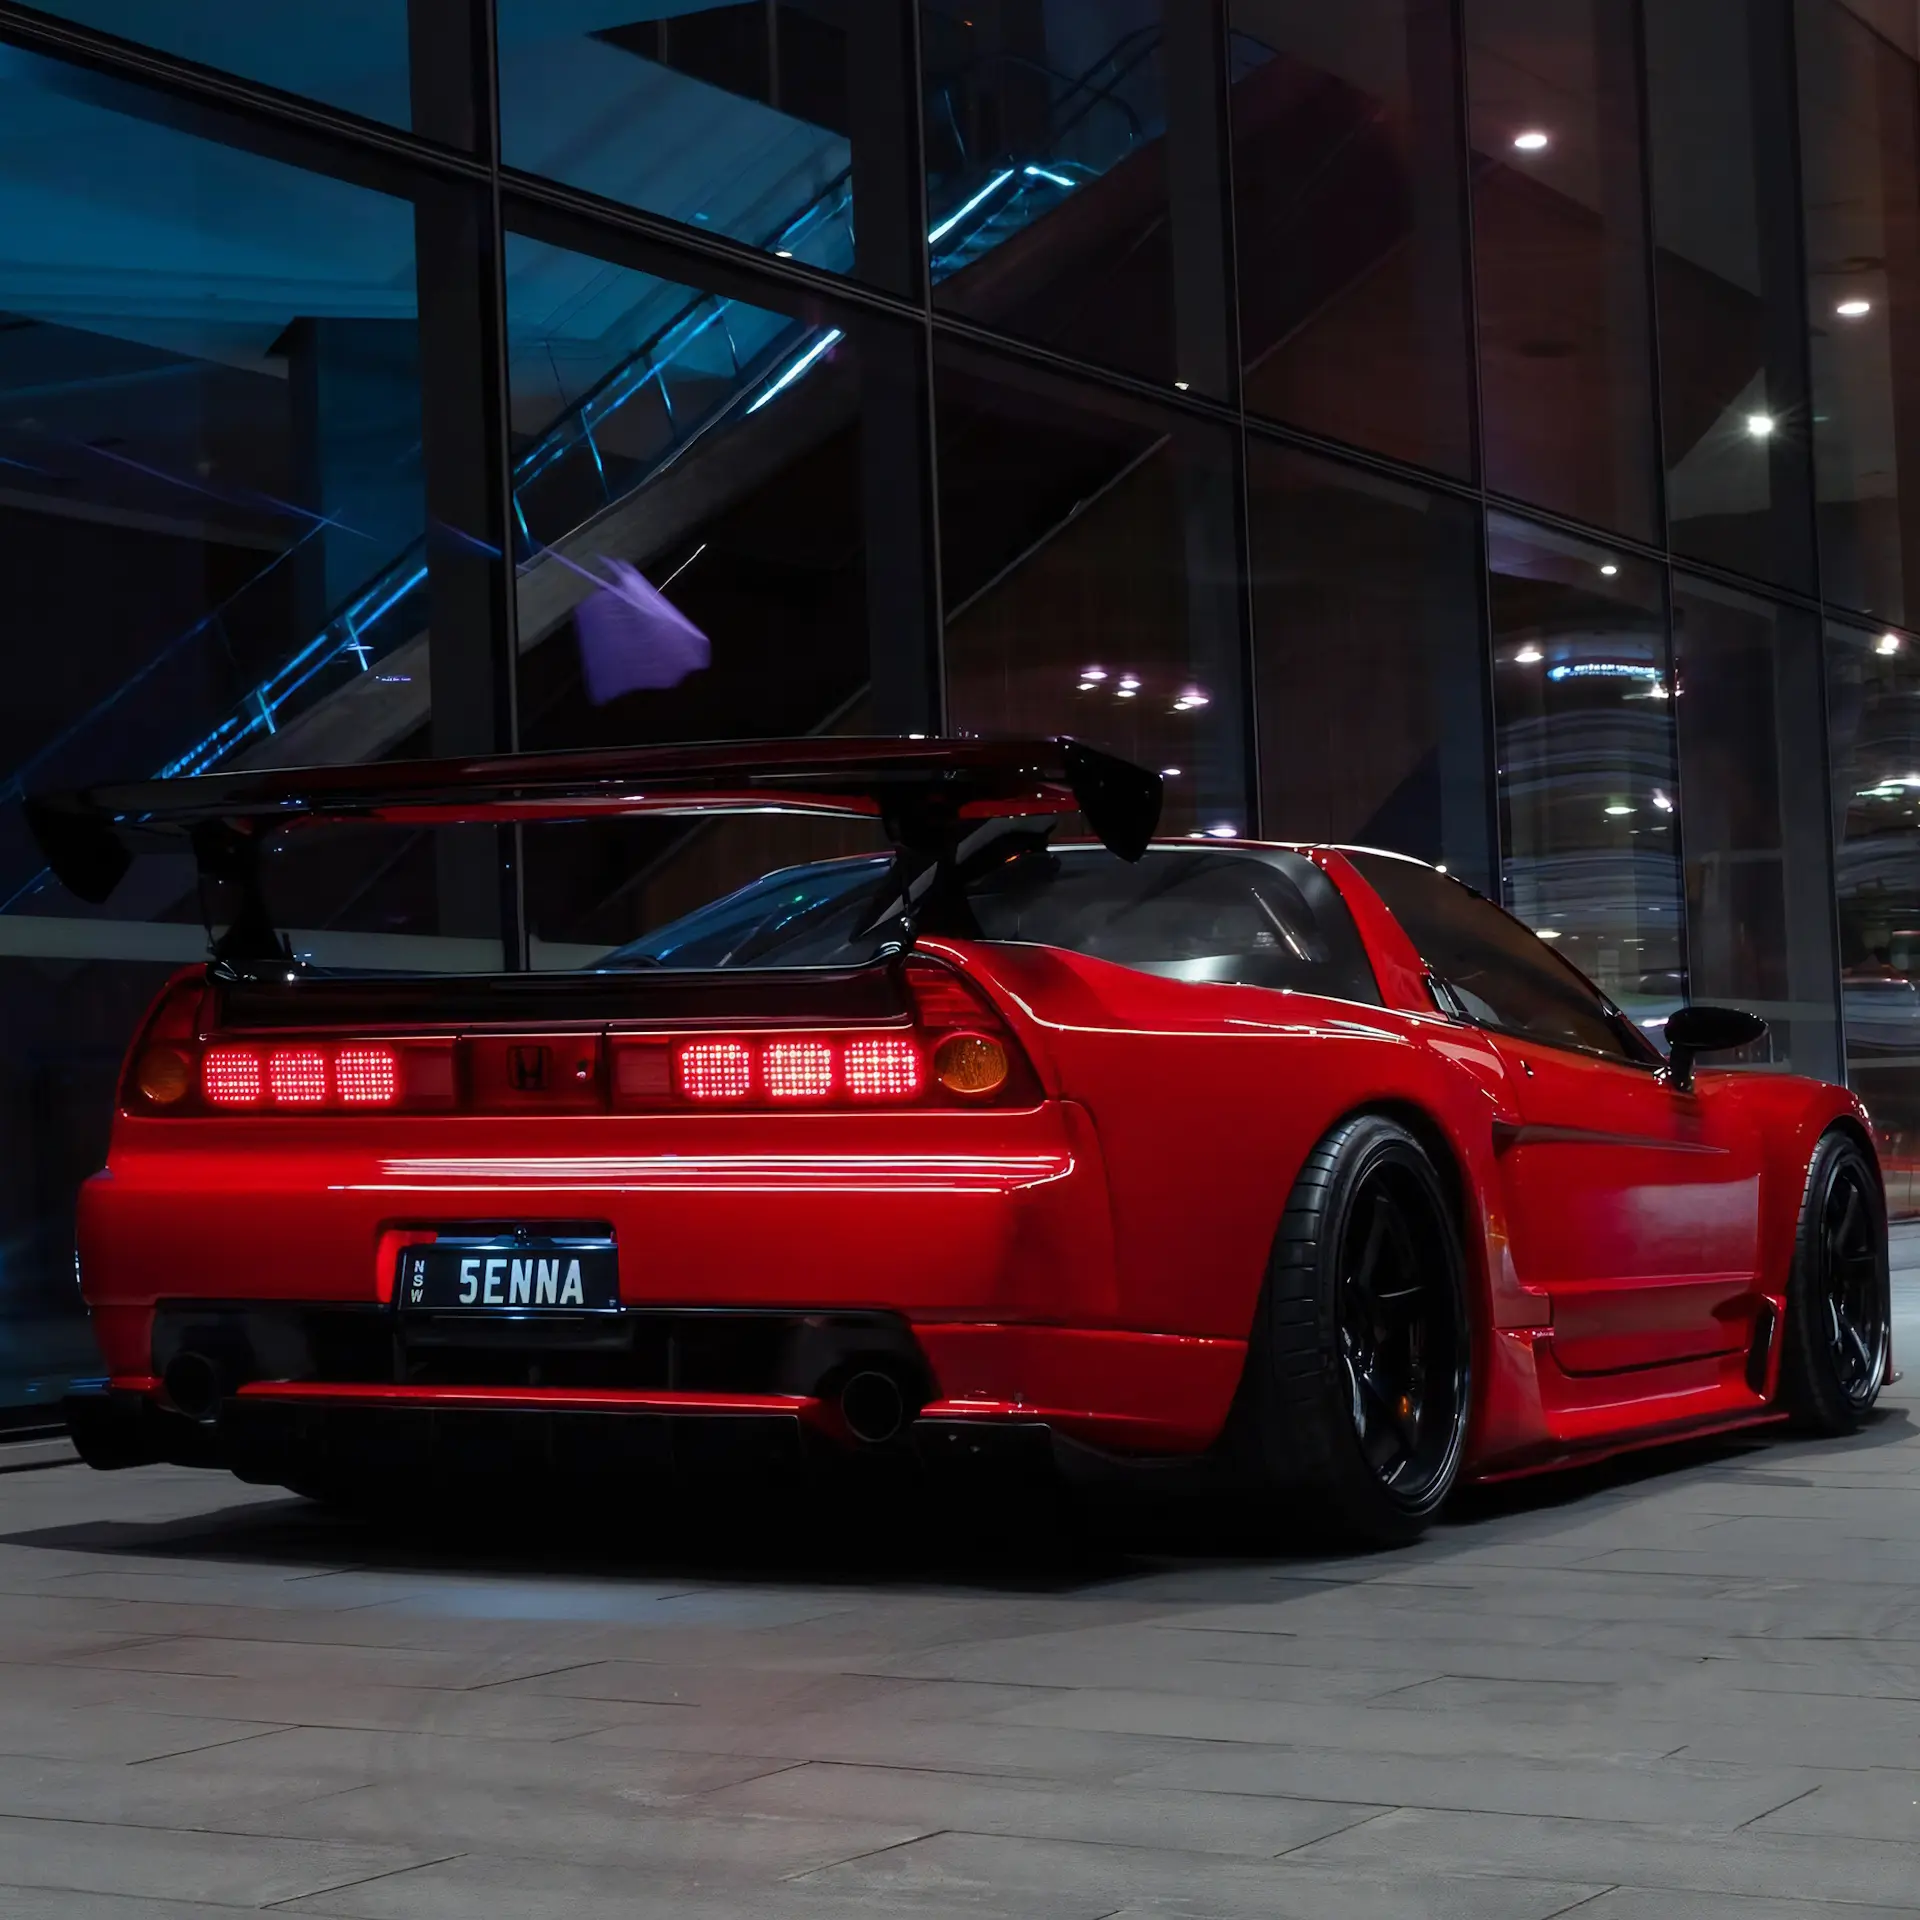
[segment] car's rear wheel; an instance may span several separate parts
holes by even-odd
[[[1443,1504],[1458,1474],[1470,1405],[1471,1335],[1458,1227],[1433,1161],[1411,1133],[1383,1115],[1362,1115],[1340,1124],[1318,1144],[1295,1182],[1273,1249],[1248,1360],[1248,1396],[1258,1448],[1268,1477],[1341,1532],[1382,1545],[1412,1541]]]
[[[1803,1431],[1831,1435],[1853,1432],[1874,1405],[1887,1373],[1891,1344],[1891,1307],[1885,1210],[1879,1181],[1864,1149],[1849,1134],[1833,1130],[1822,1137],[1811,1158],[1798,1223],[1783,1336],[1779,1401]]]

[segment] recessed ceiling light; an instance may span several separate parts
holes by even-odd
[[[1611,578],[1618,575],[1619,569],[1618,564],[1609,562],[1601,565],[1598,569],[1602,576]]]
[[[1880,655],[1889,656],[1898,654],[1902,647],[1901,636],[1891,632],[1881,634],[1876,643],[1876,650]]]
[[[1869,300],[1859,297],[1853,297],[1840,301],[1835,308],[1835,313],[1841,317],[1852,319],[1864,317],[1871,312],[1872,306]]]
[[[1776,423],[1772,415],[1762,412],[1753,412],[1745,417],[1746,432],[1752,437],[1759,439],[1765,439],[1773,433]]]
[[[1184,392],[1189,390],[1190,386],[1189,382],[1185,380],[1176,380],[1174,384],[1177,390]]]
[[[1519,648],[1514,657],[1517,664],[1537,664],[1543,657],[1541,650],[1535,645],[1529,643]]]
[[[1527,129],[1514,136],[1513,145],[1517,150],[1530,153],[1542,151],[1550,145],[1550,136],[1542,129]]]

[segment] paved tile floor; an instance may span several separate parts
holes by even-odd
[[[828,1546],[744,1546],[719,1514],[648,1544],[643,1515],[617,1548],[568,1523],[500,1541],[363,1528],[221,1478],[164,1470],[97,1476],[46,1447],[0,1449],[0,1916],[162,1920],[263,1909],[340,1916],[1024,1915],[1454,1916],[1786,1920],[1920,1913],[1920,1277],[1899,1282],[1908,1379],[1856,1441],[1820,1446],[1773,1440],[1692,1449],[1468,1504],[1416,1551],[1364,1559],[1230,1550],[1125,1515],[1094,1542],[958,1547],[849,1535]]]

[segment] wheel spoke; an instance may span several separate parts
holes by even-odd
[[[1846,1201],[1836,1228],[1836,1237],[1844,1247],[1852,1237],[1862,1211],[1860,1191],[1850,1179],[1845,1185]]]
[[[1371,1306],[1376,1300],[1374,1281],[1381,1250],[1387,1234],[1386,1216],[1389,1203],[1384,1193],[1375,1193],[1370,1210],[1365,1240],[1351,1268],[1350,1280]]]
[[[1859,1359],[1862,1379],[1870,1379],[1875,1368],[1875,1358],[1860,1330],[1850,1320],[1846,1323],[1845,1332]]]
[[[1456,1294],[1446,1282],[1448,1226],[1427,1193],[1401,1169],[1390,1167],[1377,1171],[1351,1198],[1336,1275],[1337,1351],[1352,1430],[1367,1469],[1380,1485],[1411,1499],[1451,1467],[1465,1413],[1466,1354]]]

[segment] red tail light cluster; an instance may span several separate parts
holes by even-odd
[[[840,1096],[856,1101],[909,1101],[921,1092],[926,1078],[919,1042],[911,1035],[843,1036],[714,1039],[680,1042],[614,1041],[619,1054],[666,1046],[673,1047],[672,1091],[682,1100],[699,1106],[760,1101],[775,1104],[826,1103]],[[623,1088],[665,1076],[636,1074],[630,1070],[618,1075]],[[657,1104],[643,1098],[631,1104]]]
[[[451,1107],[454,1103],[453,1042],[428,1040],[393,1043],[254,1045],[218,1043],[199,1048],[178,1042],[148,1041],[134,1062],[129,1091],[140,1106],[153,1111],[238,1110],[313,1111]]]
[[[199,1038],[212,1011],[199,985],[183,980],[162,997],[130,1061],[123,1097],[131,1111],[154,1114],[329,1113],[430,1110],[499,1113],[1023,1105],[1040,1097],[1031,1065],[1000,1015],[957,970],[916,958],[906,967],[913,1021],[885,1028],[696,1034],[611,1030],[338,1040]]]
[[[347,1046],[302,1045],[265,1048],[219,1045],[207,1048],[201,1058],[201,1092],[209,1105],[224,1108],[267,1106],[278,1108],[374,1107],[398,1105],[401,1094],[401,1059],[393,1046],[355,1043]]]
[[[176,1115],[255,1112],[314,1113],[390,1110],[449,1110],[456,1105],[456,1042],[452,1036],[385,1041],[300,1039],[282,1042],[200,1038],[213,1012],[203,976],[187,974],[171,984],[158,1001],[129,1060],[122,1093],[123,1104],[134,1112]]]

